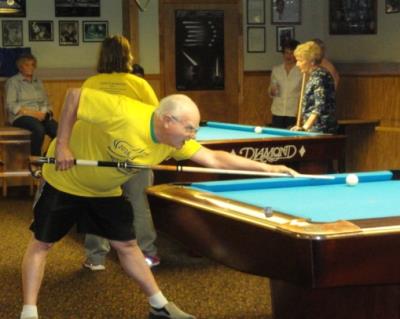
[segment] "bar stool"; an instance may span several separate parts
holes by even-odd
[[[30,143],[30,139],[31,131],[9,126],[0,127],[0,177],[2,181],[2,195],[7,197],[8,183],[9,178],[22,180],[29,178],[30,193],[32,196],[34,187],[34,182],[29,169]]]

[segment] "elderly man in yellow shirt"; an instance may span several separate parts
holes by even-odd
[[[67,94],[61,117],[57,139],[53,141],[47,155],[56,157],[56,166],[44,165],[43,170],[44,183],[34,206],[34,220],[31,226],[34,236],[29,243],[22,262],[23,296],[24,304],[20,319],[38,319],[37,303],[38,295],[44,273],[46,258],[53,244],[65,236],[75,224],[79,232],[94,234],[108,239],[112,247],[116,250],[122,267],[131,279],[136,281],[148,298],[150,306],[150,318],[190,319],[195,317],[182,311],[173,303],[168,301],[159,288],[149,267],[137,243],[132,225],[132,206],[123,198],[120,186],[128,180],[137,171],[118,168],[107,168],[74,166],[74,158],[110,161],[127,161],[137,164],[153,165],[161,162],[168,157],[178,159],[189,159],[206,167],[255,170],[270,172],[281,172],[295,175],[296,172],[285,166],[267,164],[250,160],[227,152],[207,149],[194,140],[200,121],[200,115],[197,105],[186,95],[172,95],[162,99],[158,108],[140,102],[121,95],[113,95],[87,88],[70,90]]]

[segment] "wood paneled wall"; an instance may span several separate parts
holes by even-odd
[[[375,129],[355,126],[348,129],[347,162],[347,171],[356,171],[400,168],[400,75],[342,75],[337,95],[337,111],[339,119],[357,118],[362,119],[381,119],[381,125]],[[271,100],[267,93],[267,89],[270,79],[270,72],[244,72],[244,100],[239,109],[239,123],[258,125],[264,125],[271,122],[271,114],[270,110]],[[84,80],[44,80],[45,87],[54,106],[55,117],[58,119],[65,95],[68,88],[80,86]],[[146,78],[154,89],[158,97],[162,99],[160,75],[148,75]],[[0,97],[2,101],[3,89],[3,82],[0,82]],[[226,104],[224,112],[228,115],[231,110]],[[2,124],[4,119],[0,118]]]
[[[337,111],[338,119],[380,119],[380,125],[376,128],[369,126],[356,126],[350,127],[345,131],[348,136],[346,149],[347,155],[346,162],[346,171],[378,170],[383,169],[400,169],[400,75],[384,75],[344,74],[341,78],[337,94]],[[262,125],[271,121],[271,114],[270,110],[271,100],[267,94],[267,90],[270,80],[270,72],[245,72],[244,83],[244,102],[240,110],[240,123]]]
[[[66,93],[69,88],[79,88],[85,80],[73,80],[69,79],[65,80],[58,80],[43,80],[44,85],[49,97],[50,102],[53,107],[54,116],[58,121],[63,104],[64,98]],[[159,76],[155,75],[147,78],[148,81],[155,91],[158,97],[160,97],[159,93],[160,91],[160,85]],[[0,81],[0,106],[3,110],[4,92],[4,81]],[[4,123],[3,112],[0,112],[0,123]]]
[[[255,72],[245,72],[244,81],[244,86],[243,90],[244,94],[243,103],[240,107],[239,114],[239,123],[254,125],[265,125],[271,122],[271,112],[270,108],[272,101],[267,92],[270,80],[270,72],[262,72],[259,71]]]

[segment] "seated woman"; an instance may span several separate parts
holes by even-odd
[[[31,54],[24,54],[19,57],[16,62],[19,73],[7,80],[5,84],[6,108],[8,115],[8,122],[14,126],[22,128],[31,131],[31,155],[40,156],[43,142],[46,134],[52,138],[56,136],[58,123],[52,117],[52,111],[42,82],[33,74],[36,68],[37,62],[36,58]]]
[[[321,49],[315,42],[310,41],[300,45],[295,49],[294,54],[297,61],[297,65],[302,73],[307,73],[308,80],[305,86],[303,98],[301,102],[302,110],[302,116],[299,126],[294,126],[291,130],[301,130],[325,133],[335,133],[337,129],[335,91],[335,84],[332,75],[324,68],[320,65],[323,57]]]

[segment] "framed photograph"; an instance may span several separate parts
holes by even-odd
[[[100,17],[100,0],[55,0],[55,16],[58,17]]]
[[[53,30],[53,21],[45,20],[30,20],[29,23],[28,27],[29,37],[29,41],[53,41],[54,34]]]
[[[62,46],[75,46],[79,45],[79,22],[77,21],[66,21],[60,20],[59,23],[59,45]]]
[[[386,0],[385,5],[385,13],[396,13],[400,12],[400,1],[398,0]]]
[[[14,47],[23,46],[23,21],[21,20],[2,20],[2,41],[3,47]]]
[[[282,49],[282,44],[292,39],[295,39],[295,28],[292,26],[280,26],[276,27],[276,47],[278,52],[282,52],[283,48]]]
[[[363,0],[355,1],[329,0],[329,29],[331,35],[352,35],[373,34],[377,34],[377,0]]]
[[[102,42],[108,35],[108,21],[83,21],[82,24],[83,42]]]
[[[301,8],[302,4],[301,0],[293,0],[289,1],[285,0],[271,0],[271,24],[301,24]]]
[[[247,0],[247,24],[265,24],[265,0]]]
[[[11,0],[13,1],[7,0],[0,0],[0,17],[26,17],[26,0]]]
[[[252,53],[262,53],[266,51],[265,42],[266,44],[265,37],[265,27],[248,27],[247,30],[247,52]]]

